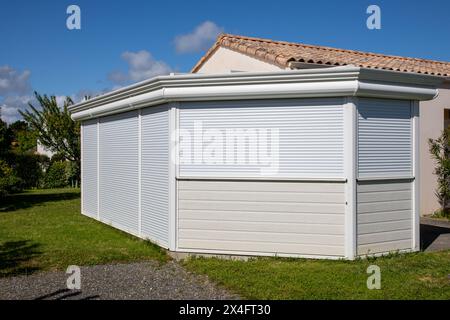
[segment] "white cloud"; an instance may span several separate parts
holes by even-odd
[[[29,109],[29,103],[30,103],[39,110],[40,106],[33,93],[29,81],[30,71],[19,72],[11,67],[7,66],[0,66],[0,116],[2,120],[11,123],[22,118],[19,112]],[[111,90],[109,88],[101,90],[94,91],[92,90],[81,90],[74,94],[70,95],[75,104],[83,100],[85,96],[93,97]],[[62,107],[66,99],[66,95],[55,95],[58,106]]]
[[[208,49],[215,40],[219,34],[223,32],[223,28],[218,26],[213,22],[209,21],[205,21],[194,29],[191,33],[186,34],[177,36],[174,41],[175,43],[176,51],[179,53],[186,53],[199,52]]]
[[[29,101],[33,99],[31,92],[31,88],[29,80],[31,73],[28,69],[21,72],[7,65],[5,65],[0,67],[0,114],[3,121],[12,122],[21,118],[21,117],[18,111],[26,109]]]
[[[29,104],[33,105],[36,109],[40,110],[41,106],[33,94],[27,94],[23,95],[10,95],[5,97],[0,103],[0,112],[2,120],[8,123],[23,119],[18,110],[22,111],[29,110]],[[85,91],[81,91],[78,93],[70,96],[75,103],[79,102],[84,99],[85,94],[86,95]],[[58,106],[63,107],[67,97],[63,95],[56,95],[55,97]]]
[[[32,92],[32,88],[29,82],[31,72],[27,70],[21,72],[7,65],[0,67],[0,115],[3,120],[9,123],[22,119],[19,110],[23,111],[29,108],[28,104],[30,103],[37,108],[41,108],[40,107]],[[113,90],[121,86],[130,82],[135,82],[147,79],[162,74],[168,74],[172,71],[171,67],[164,62],[156,60],[149,52],[145,50],[135,52],[129,51],[124,52],[120,57],[128,63],[128,69],[126,73],[118,72],[114,72],[109,75],[109,79],[113,82]],[[77,93],[70,95],[75,104],[83,100],[85,96],[95,97],[111,90],[111,87],[106,89],[94,91],[90,90],[81,90]],[[57,94],[56,99],[59,106],[63,106],[66,96]]]
[[[0,96],[12,94],[24,94],[30,91],[29,79],[31,72],[28,70],[24,70],[22,73],[16,70],[7,65],[3,65],[5,66],[0,66]]]
[[[117,72],[111,72],[108,77],[111,82],[118,84],[123,84],[130,81],[132,82],[136,82],[151,78],[158,75],[169,74],[172,70],[172,68],[164,62],[155,59],[151,54],[151,53],[145,50],[135,52],[129,51],[125,52],[121,55],[122,59],[126,61],[128,65],[128,73]]]
[[[4,98],[0,103],[0,112],[2,120],[8,123],[11,123],[22,118],[19,113],[19,109],[23,111],[28,108],[28,103],[35,101],[34,96],[30,95],[12,95]]]

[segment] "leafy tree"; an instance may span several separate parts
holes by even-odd
[[[13,192],[18,192],[26,188],[32,188],[38,186],[43,173],[45,160],[43,156],[36,155],[30,151],[34,148],[35,144],[32,140],[32,136],[28,137],[32,132],[26,122],[22,121],[17,121],[9,125],[0,120],[0,198]]]
[[[66,178],[67,183],[72,187],[78,187],[77,170],[76,165],[75,167],[74,162],[66,162],[65,172]]]
[[[39,187],[41,181],[44,177],[44,173],[45,173],[49,165],[49,160],[47,156],[43,155],[39,155],[31,153],[15,153],[14,156],[14,161],[12,164],[16,176],[22,180],[22,188],[24,189],[35,188]]]
[[[72,120],[69,112],[68,107],[74,103],[71,98],[67,97],[60,108],[58,104],[55,96],[41,95],[35,92],[36,98],[40,106],[40,110],[29,103],[30,109],[24,112],[20,111],[24,119],[37,134],[37,138],[41,144],[53,152],[62,155],[64,159],[75,163],[78,178],[79,177],[80,167],[80,127],[79,123]]]
[[[28,126],[28,125],[25,121],[21,120],[17,120],[9,125],[9,129],[14,133],[16,133],[23,130],[27,130]]]
[[[27,129],[23,131],[19,131],[16,136],[16,140],[17,144],[16,148],[17,152],[23,153],[32,152],[36,150],[37,146],[37,134],[35,131]]]
[[[4,155],[5,153],[9,151],[11,144],[12,140],[12,136],[11,131],[8,127],[7,123],[0,119],[0,156]]]
[[[67,186],[68,184],[66,172],[66,166],[68,162],[64,161],[54,161],[50,166],[46,172],[44,177],[43,186],[45,188],[59,188]]]
[[[0,159],[0,198],[1,198],[8,194],[12,192],[17,192],[22,190],[22,180],[16,176],[12,167],[4,160]]]
[[[429,149],[432,157],[435,161],[436,165],[434,172],[437,176],[438,185],[436,190],[436,194],[438,198],[439,202],[441,206],[441,210],[443,214],[448,216],[450,212],[449,210],[450,192],[450,128],[446,128],[442,133],[440,137],[436,139],[429,139]]]
[[[34,151],[37,145],[37,134],[30,126],[26,121],[19,120],[9,125],[9,128],[13,136],[13,150],[19,153],[24,153]]]
[[[12,139],[12,135],[11,131],[6,122],[4,122],[0,117],[0,198],[10,193],[19,189],[21,184],[20,180],[14,173],[12,166],[8,163],[7,159],[9,158]]]

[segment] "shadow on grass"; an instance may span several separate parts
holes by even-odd
[[[33,273],[39,270],[41,268],[35,267],[23,266],[32,259],[43,253],[38,250],[41,245],[30,240],[22,240],[20,241],[15,241],[5,242],[0,245],[0,277],[29,274]]]
[[[420,227],[420,234],[421,250],[424,251],[430,247],[440,235],[445,234],[450,234],[450,228],[442,226],[437,226],[429,224],[421,224]],[[440,249],[444,250],[446,249],[450,249],[450,244],[447,245],[449,246],[445,246],[441,248],[437,247],[436,249],[438,250]]]
[[[66,191],[68,192],[50,193],[25,193],[9,195],[2,199],[0,207],[0,212],[9,212],[14,211],[20,209],[24,209],[47,202],[69,200],[75,199],[80,197],[80,193],[76,191]]]

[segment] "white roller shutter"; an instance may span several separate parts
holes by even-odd
[[[105,117],[100,119],[99,145],[99,173],[100,215],[100,219],[111,223],[117,227],[133,233],[138,233],[138,169],[138,111],[134,111]]]
[[[97,164],[98,158],[97,150],[98,146],[97,139],[98,128],[96,119],[92,120],[82,122],[82,177],[81,181],[82,185],[82,213],[92,217],[97,217],[98,202],[97,195],[97,189],[98,185],[97,176],[98,168]]]
[[[159,244],[167,246],[168,242],[169,227],[168,223],[169,219],[169,122],[168,109],[166,105],[159,107],[143,109],[141,116],[141,176],[141,231],[143,236],[158,242]]]
[[[296,178],[343,178],[343,100],[339,98],[323,99],[269,100],[183,103],[180,108],[179,117],[179,124],[182,135],[191,134],[191,157],[185,142],[181,142],[181,162],[179,170],[180,177],[257,177],[268,175],[275,177]],[[204,154],[216,142],[223,145],[222,151],[223,155],[227,154],[227,130],[250,130],[257,131],[257,163],[252,164],[247,153],[244,162],[238,163],[236,155],[229,163],[224,155],[221,162],[209,163],[203,158],[195,158],[199,153],[199,144]],[[274,157],[272,152],[273,142],[271,134],[276,132],[278,129],[278,157]],[[222,134],[223,141],[211,141],[207,133],[218,133]],[[262,148],[264,131],[268,141],[266,145],[268,152],[264,152]],[[249,151],[249,140],[246,140],[246,152]],[[195,134],[200,131],[203,133],[203,138]],[[268,155],[267,159],[261,156],[261,152]],[[236,144],[229,150],[237,150]],[[269,168],[275,168],[275,172]]]
[[[412,176],[412,131],[411,108],[410,101],[379,99],[361,99],[358,104],[358,169],[359,177],[388,177],[395,177]]]

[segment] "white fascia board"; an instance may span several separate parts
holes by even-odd
[[[380,81],[382,82],[387,81],[395,83],[405,83],[435,87],[441,84],[444,80],[442,77],[438,76],[408,72],[393,71],[389,70],[378,69],[364,68],[360,68],[359,80],[363,80]]]
[[[386,98],[391,99],[419,100],[421,101],[426,100],[430,100],[436,98],[438,94],[437,90],[430,87],[408,86],[398,84],[394,83],[382,83],[363,81],[358,81],[358,87],[357,96],[362,97]]]
[[[239,100],[258,99],[266,99],[312,97],[333,97],[353,95],[357,87],[357,81],[337,82],[294,83],[272,84],[262,84],[227,86],[205,86],[170,88],[165,88],[97,106],[80,111],[72,110],[72,118],[75,120],[81,120],[103,116],[119,112],[123,112],[135,109],[157,105],[170,102],[195,101]]]
[[[418,100],[433,99],[437,94],[437,90],[433,85],[423,84],[425,76],[415,75],[409,75],[403,76],[393,72],[376,70],[370,70],[347,66],[323,69],[296,70],[273,72],[249,73],[245,72],[216,75],[189,74],[185,75],[161,76],[129,86],[77,104],[69,107],[73,120],[83,120],[169,102],[180,101],[197,101],[261,99],[296,98],[355,96]],[[367,80],[373,72],[376,81]],[[359,80],[362,74],[365,81]],[[434,77],[428,81],[436,81]]]

